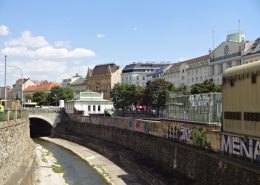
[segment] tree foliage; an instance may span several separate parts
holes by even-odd
[[[48,93],[41,91],[37,92],[36,92],[33,94],[32,101],[37,103],[39,105],[46,105],[47,103]]]
[[[190,93],[187,85],[183,84],[179,84],[181,85],[175,89],[175,92],[178,93],[185,95],[191,94]]]
[[[143,88],[139,86],[137,86],[133,84],[121,84],[117,83],[117,85],[116,83],[111,91],[112,100],[114,104],[114,107],[118,109],[120,108],[124,110],[128,107],[132,105],[135,105],[140,104],[141,100],[142,102],[143,92]]]
[[[167,91],[171,91],[175,90],[173,84],[163,79],[154,79],[156,80],[148,81],[145,88],[144,93],[143,101],[144,105],[157,109],[157,112],[159,112],[159,109],[165,106],[166,100]]]
[[[48,96],[48,105],[52,105],[55,106],[59,104],[59,100],[71,100],[73,97],[73,91],[72,89],[68,87],[66,88],[62,88],[59,86],[54,86],[56,87],[52,87],[50,92]]]
[[[63,88],[62,91],[63,96],[63,100],[65,100],[65,101],[73,99],[73,90],[69,87],[65,87],[67,88]]]
[[[204,82],[192,85],[191,88],[191,94],[209,93],[210,92],[221,92],[221,86],[214,83],[213,79],[208,79],[210,80],[205,80]]]

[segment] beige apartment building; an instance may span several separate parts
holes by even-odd
[[[104,96],[105,99],[109,99],[111,98],[110,93],[111,90],[116,83],[121,83],[121,77],[122,69],[120,69],[120,67],[113,63],[109,63],[109,64],[96,65],[93,69],[88,69],[87,75],[86,78],[86,88],[92,91],[99,92],[99,93],[103,92]]]

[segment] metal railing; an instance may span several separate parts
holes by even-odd
[[[0,113],[0,122],[14,120],[28,117],[28,110],[24,109],[7,109],[2,113]]]
[[[234,57],[241,56],[241,52],[237,52],[235,53],[229,54],[222,56],[214,58],[211,58],[210,60],[210,64],[212,62],[216,62],[217,61],[226,59]]]
[[[30,114],[45,113],[59,113],[61,109],[62,108],[56,107],[44,108],[40,108],[40,107],[38,108],[28,108],[28,110]]]

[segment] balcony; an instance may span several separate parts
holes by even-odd
[[[241,52],[238,52],[234,53],[226,55],[220,57],[212,58],[210,59],[210,63],[222,60],[235,57],[240,56],[241,56]]]

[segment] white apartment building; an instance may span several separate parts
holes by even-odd
[[[61,86],[62,88],[69,87],[75,92],[85,91],[86,89],[86,79],[81,76],[77,74],[76,75],[70,78],[64,79],[63,80]]]
[[[136,62],[138,63],[133,63],[125,66],[123,70],[121,75],[122,83],[129,84],[133,84],[138,85],[144,87],[146,86],[146,82],[152,79],[152,77],[146,76],[156,71],[157,70],[159,70],[166,66],[169,66],[169,63],[161,62],[162,63],[148,62]]]
[[[226,41],[223,42],[216,48],[210,53],[209,72],[210,78],[212,78],[216,84],[222,85],[222,79],[223,71],[228,68],[239,65],[241,65],[242,54],[245,49],[249,43],[244,41],[245,37],[244,34],[240,33],[235,33],[227,35]]]
[[[205,55],[203,56],[202,56],[174,64],[166,71],[162,77],[163,78],[168,81],[174,84],[175,88],[181,85],[182,84],[189,86],[194,85],[192,84],[200,83],[209,78],[208,67],[209,55]]]
[[[244,64],[252,62],[259,61],[260,59],[260,37],[258,38],[254,41],[247,42],[245,50],[243,53],[242,58],[242,64]]]
[[[27,87],[36,85],[36,83],[28,78],[23,78],[25,79],[18,79],[14,85],[13,83],[13,97],[16,98],[21,99],[22,95],[22,91],[25,91],[23,90],[27,88]]]

